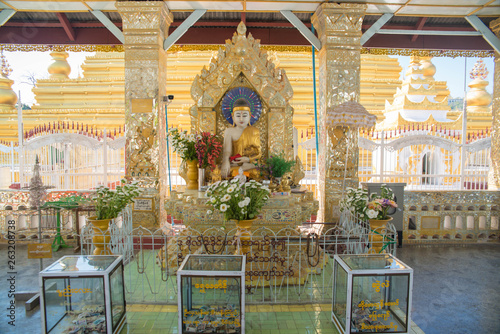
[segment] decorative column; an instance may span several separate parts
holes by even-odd
[[[141,208],[134,206],[133,219],[135,226],[139,225],[149,228],[158,227],[160,221],[167,221],[162,204],[166,193],[166,136],[164,107],[161,101],[166,92],[167,54],[163,47],[163,43],[168,34],[168,29],[174,18],[164,2],[150,1],[118,1],[116,6],[122,18],[123,30],[125,41],[124,45],[125,53],[125,113],[126,135],[126,176],[129,180],[138,181],[143,189]]]
[[[333,128],[327,124],[326,115],[342,102],[353,101],[359,102],[360,90],[360,42],[362,22],[366,8],[365,4],[338,3],[323,3],[318,8],[312,18],[312,23],[317,30],[322,47],[318,55],[319,61],[319,96],[320,104],[318,125],[320,137],[318,161],[318,170],[319,202],[318,221],[327,222],[333,222],[338,221],[339,214],[338,205],[342,195],[344,172],[347,163],[346,187],[357,187],[358,183],[357,173],[358,161],[358,130],[354,128],[340,127]]]
[[[495,56],[494,81],[493,99],[492,108],[492,118],[491,145],[490,161],[491,165],[489,171],[488,189],[494,189],[492,190],[500,189],[500,54],[496,53]],[[500,38],[500,18],[490,22],[490,27],[496,36]]]

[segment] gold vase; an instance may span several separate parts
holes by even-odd
[[[198,160],[187,160],[186,162],[188,167],[187,172],[187,189],[190,190],[198,190]]]
[[[248,255],[246,254],[250,252],[251,247],[250,243],[251,239],[251,229],[253,225],[254,221],[258,218],[253,218],[255,219],[243,220],[235,220],[235,223],[238,229],[237,233],[237,237],[239,238],[241,246],[239,255]]]
[[[108,246],[111,238],[108,232],[109,224],[112,219],[97,220],[95,215],[86,219],[95,227],[93,228],[94,234],[92,240],[95,247],[93,255],[112,255],[112,253],[109,249]]]
[[[369,242],[370,240],[370,253],[385,253],[384,242],[388,241],[386,236],[387,230],[386,231],[387,222],[392,221],[393,217],[389,217],[388,219],[383,220],[373,219],[369,219],[370,227]]]

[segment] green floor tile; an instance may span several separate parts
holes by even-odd
[[[276,321],[262,321],[261,324],[260,323],[262,329],[267,329],[269,330],[274,329],[278,329]]]
[[[308,321],[298,319],[300,320],[295,320],[296,327],[299,328],[304,328],[304,329],[308,327],[312,327],[314,326],[314,322],[310,320]]]

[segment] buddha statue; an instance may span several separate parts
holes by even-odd
[[[245,175],[255,179],[259,173],[257,170],[257,163],[261,156],[260,133],[258,129],[250,124],[251,116],[251,110],[247,102],[243,97],[234,102],[234,106],[231,114],[233,126],[226,129],[224,134],[223,153],[221,172],[222,177],[234,176],[238,175],[238,171],[241,167]]]

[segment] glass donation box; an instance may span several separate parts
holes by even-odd
[[[245,255],[195,255],[189,254],[182,263],[177,273],[178,297],[178,308],[179,312],[178,323],[179,333],[245,333]]]
[[[334,272],[332,320],[340,333],[409,333],[411,321],[410,316],[411,312],[413,277],[413,269],[389,254],[370,254],[368,255],[335,255],[334,264]]]
[[[123,273],[123,261],[122,256],[114,256],[110,255],[96,256],[64,256],[39,273],[42,328],[43,333],[76,333],[80,334],[87,333],[105,333],[110,334],[119,333],[126,321],[126,308]]]

